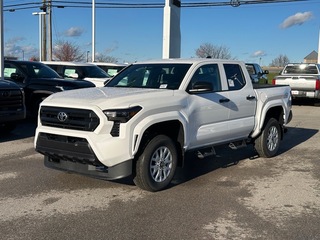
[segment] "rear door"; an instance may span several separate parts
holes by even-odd
[[[241,65],[234,63],[230,63],[226,64],[223,64],[223,68],[222,81],[225,81],[228,87],[228,107],[229,111],[228,122],[228,126],[230,133],[230,139],[239,139],[246,138],[250,133],[253,130],[256,105],[256,96],[249,78],[247,73],[247,78],[243,71]]]

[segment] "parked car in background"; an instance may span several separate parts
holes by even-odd
[[[97,66],[91,63],[70,62],[60,61],[43,61],[42,63],[46,64],[48,66],[54,70],[62,77],[66,79],[70,79],[85,80],[93,83],[95,86],[100,87],[104,86],[107,81],[112,77],[109,75],[103,70]]]
[[[102,69],[108,74],[113,77],[114,76],[124,68],[128,66],[128,64],[113,63],[99,62],[93,62],[93,63]]]
[[[255,63],[245,63],[245,64],[250,76],[253,83],[259,83],[261,81],[267,84],[268,82],[267,74],[269,74],[269,71],[267,70],[263,70],[259,64]]]
[[[4,79],[13,81],[21,88],[24,90],[26,107],[28,115],[36,118],[40,102],[47,97],[53,93],[59,92],[67,90],[82,88],[95,87],[95,85],[87,81],[79,80],[67,80],[60,77],[58,73],[53,70],[49,67],[39,62],[31,61],[26,61],[4,60]]]
[[[2,134],[11,132],[16,126],[17,122],[25,118],[26,116],[26,112],[23,89],[21,89],[18,85],[13,82],[4,80],[0,80],[0,134],[1,138]]]
[[[289,63],[284,67],[279,76],[277,76],[273,79],[272,84],[277,85],[288,85],[291,87],[291,91],[293,98],[301,98],[320,99],[320,64],[294,63]]]

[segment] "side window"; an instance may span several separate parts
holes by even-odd
[[[5,64],[4,69],[4,77],[5,79],[9,79],[11,78],[11,74],[14,73],[18,72],[17,71],[17,69],[13,66],[10,64]]]
[[[202,85],[209,86],[211,86],[211,91],[221,91],[221,85],[219,69],[217,64],[210,64],[199,67],[198,69],[197,69],[190,82],[187,90],[191,90],[197,88]]]
[[[64,73],[63,74],[64,78],[72,78],[76,79],[79,78],[79,74],[76,70],[76,68],[72,67],[68,67],[70,66],[66,67],[64,70]]]
[[[246,65],[247,70],[251,76],[252,75],[255,74],[255,70],[253,66],[254,65]]]
[[[241,68],[240,65],[236,64],[223,64],[225,70],[227,82],[228,84],[229,90],[233,91],[234,90],[238,90],[242,88],[245,84],[244,76]]]
[[[23,79],[24,77],[23,73],[14,65],[13,64],[5,63],[4,66],[4,78],[8,80],[14,80]]]

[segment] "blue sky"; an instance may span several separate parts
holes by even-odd
[[[234,58],[248,62],[257,62],[266,67],[272,60],[282,54],[287,55],[291,62],[302,62],[303,58],[314,50],[318,52],[318,44],[320,21],[320,0],[308,0],[299,2],[258,4],[242,5],[238,7],[225,6],[213,7],[189,8],[181,7],[181,57],[195,57],[195,51],[202,43],[210,43],[214,45],[227,47]],[[129,9],[102,9],[96,8],[96,52],[117,58],[119,62],[129,62],[153,59],[158,59],[162,57],[163,12],[162,8],[143,9],[139,8]],[[26,59],[33,55],[38,56],[39,40],[39,18],[31,14],[40,10],[36,8],[32,9],[18,10],[14,12],[5,11],[3,15],[4,21],[4,33],[5,55],[12,55]],[[52,17],[53,39],[53,45],[60,40],[68,41],[77,45],[85,52],[90,51],[89,56],[91,55],[92,25],[92,10],[88,8],[53,8]],[[30,2],[23,0],[4,0],[3,5]],[[161,3],[161,0],[148,0],[147,3]],[[204,2],[195,0],[184,0],[180,2]],[[115,2],[133,2],[120,0]],[[99,2],[111,2],[102,0]],[[140,3],[145,1],[134,1]]]

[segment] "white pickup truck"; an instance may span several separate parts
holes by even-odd
[[[286,125],[291,119],[291,95],[289,86],[253,86],[244,62],[237,61],[210,59],[169,59],[163,60],[134,63],[115,76],[105,87],[84,89],[53,94],[43,101],[40,108],[35,138],[35,149],[44,155],[45,166],[51,168],[84,174],[95,177],[107,179],[117,179],[132,175],[134,183],[141,188],[150,191],[158,191],[166,188],[171,181],[178,166],[183,166],[185,153],[193,152],[201,158],[215,153],[214,146],[228,143],[232,150],[253,143],[257,152],[262,157],[272,157],[277,153]]]
[[[320,99],[320,64],[302,63],[289,63],[284,67],[279,76],[275,77],[272,82],[273,85],[289,85],[291,88],[292,98],[306,98],[318,100]]]

